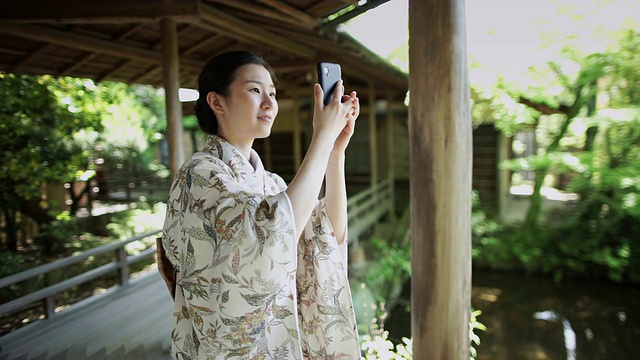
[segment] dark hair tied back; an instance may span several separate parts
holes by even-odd
[[[207,95],[211,92],[215,92],[222,96],[228,95],[230,85],[236,76],[239,69],[245,65],[250,64],[262,65],[273,75],[271,68],[262,57],[250,51],[231,51],[219,55],[210,60],[204,67],[198,78],[197,88],[198,86],[199,97],[194,108],[199,126],[205,133],[209,134],[216,135],[218,130],[218,125],[217,118],[207,102]]]

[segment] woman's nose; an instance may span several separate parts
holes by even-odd
[[[271,96],[267,96],[263,99],[262,103],[262,107],[265,108],[269,109],[273,108],[276,100]]]

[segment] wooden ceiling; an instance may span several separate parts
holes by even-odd
[[[6,3],[0,15],[0,71],[89,78],[99,81],[107,80],[162,86],[162,35],[160,19],[171,18],[176,22],[180,65],[180,82],[182,87],[193,88],[200,70],[207,60],[219,53],[235,49],[250,49],[262,54],[274,68],[283,85],[281,94],[285,96],[309,96],[309,85],[315,82],[315,63],[319,61],[332,61],[341,63],[346,84],[363,92],[374,82],[378,96],[396,96],[401,99],[408,88],[408,78],[350,37],[336,29],[340,23],[388,0],[370,0],[363,5],[354,0],[124,0],[98,1],[75,0],[21,0]]]

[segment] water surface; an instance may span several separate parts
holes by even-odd
[[[477,319],[488,327],[487,331],[478,331],[482,344],[477,347],[479,360],[500,360],[504,359],[541,360],[549,359],[558,360],[593,360],[597,359],[610,360],[640,359],[640,287],[618,285],[596,281],[565,281],[557,284],[547,278],[529,277],[521,275],[486,273],[475,271],[473,275],[472,305],[484,313]]]

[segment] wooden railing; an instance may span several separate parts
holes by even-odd
[[[55,296],[66,289],[83,284],[104,275],[115,271],[119,272],[119,285],[126,285],[129,280],[129,269],[131,265],[155,255],[155,247],[147,249],[136,255],[128,255],[125,249],[126,245],[159,234],[161,230],[153,230],[119,242],[108,244],[86,251],[76,255],[52,262],[0,279],[0,288],[7,287],[39,276],[54,271],[59,270],[93,257],[114,251],[116,252],[116,260],[54,284],[30,293],[0,305],[0,314],[5,314],[17,310],[37,301],[43,301],[45,317],[55,316]]]
[[[380,218],[391,211],[392,207],[392,190],[390,181],[387,179],[374,186],[367,189],[353,196],[348,199],[348,217],[349,221],[348,236],[350,244],[357,245],[362,234],[370,229],[378,222]]]
[[[0,314],[6,314],[20,309],[35,302],[42,301],[45,310],[44,314],[47,318],[55,315],[55,296],[65,290],[88,282],[106,274],[119,271],[119,286],[128,284],[130,273],[130,265],[155,255],[155,247],[147,249],[136,255],[129,255],[125,249],[128,244],[158,235],[161,230],[153,230],[125,240],[105,245],[50,263],[43,265],[0,279],[0,289],[76,264],[89,258],[115,251],[117,260],[35,291],[0,305]],[[378,186],[367,189],[348,199],[349,239],[351,244],[357,245],[361,235],[372,227],[383,216],[391,210],[391,191],[390,184],[387,180],[378,184]]]

